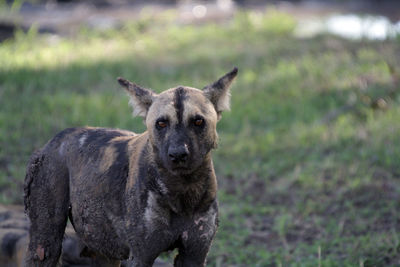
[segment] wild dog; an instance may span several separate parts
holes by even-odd
[[[216,125],[223,111],[229,109],[230,87],[237,74],[236,68],[202,90],[184,86],[169,89],[159,94],[121,78],[117,79],[129,94],[134,114],[143,117],[147,130],[140,135],[126,130],[87,127],[67,129],[59,133],[41,149],[33,154],[27,168],[24,189],[25,209],[31,223],[29,234],[30,238],[26,261],[28,266],[55,266],[60,255],[65,227],[69,217],[78,236],[85,245],[85,251],[104,259],[100,266],[119,266],[121,260],[128,259],[130,266],[151,266],[161,252],[177,248],[179,252],[174,261],[174,266],[203,266],[218,224],[217,182],[210,153],[217,145]]]

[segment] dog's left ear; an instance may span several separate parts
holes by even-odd
[[[239,69],[235,68],[223,76],[215,82],[203,88],[203,92],[206,97],[212,102],[218,115],[219,119],[222,111],[230,109],[230,92],[229,88],[237,75]]]
[[[123,78],[120,77],[117,79],[120,85],[124,87],[129,94],[131,99],[130,98],[130,103],[133,107],[133,115],[135,116],[139,116],[145,118],[150,107],[156,94],[157,93],[155,93],[149,89],[144,88],[127,80]]]

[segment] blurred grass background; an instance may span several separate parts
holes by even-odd
[[[232,111],[224,113],[219,125],[220,145],[213,155],[220,186],[220,227],[209,256],[209,266],[400,266],[400,234],[400,140],[399,136],[400,120],[400,37],[381,41],[349,40],[323,34],[307,39],[294,38],[295,18],[271,9],[268,12],[238,11],[232,19],[218,24],[211,22],[194,25],[175,24],[173,11],[166,11],[157,16],[144,16],[117,29],[95,30],[83,27],[73,36],[39,35],[34,26],[27,32],[19,31],[14,38],[0,43],[0,203],[22,203],[22,186],[27,162],[31,153],[43,145],[60,130],[74,126],[116,127],[141,132],[145,127],[139,118],[132,118],[127,96],[116,82],[116,77],[121,76],[158,92],[180,84],[201,88],[236,66],[240,72],[232,90]]]

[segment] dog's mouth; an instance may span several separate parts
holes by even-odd
[[[171,165],[170,163],[170,169],[173,171],[190,171],[191,169],[188,165],[187,163],[182,163],[176,164],[172,163]]]
[[[189,163],[191,162],[182,162],[176,163],[170,162],[169,165],[169,169],[172,173],[177,174],[188,174],[194,171],[193,165]]]

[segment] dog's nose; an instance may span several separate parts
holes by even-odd
[[[189,153],[187,146],[185,146],[187,145],[175,148],[170,148],[168,152],[168,155],[171,161],[175,163],[181,162],[185,162],[188,159]]]

